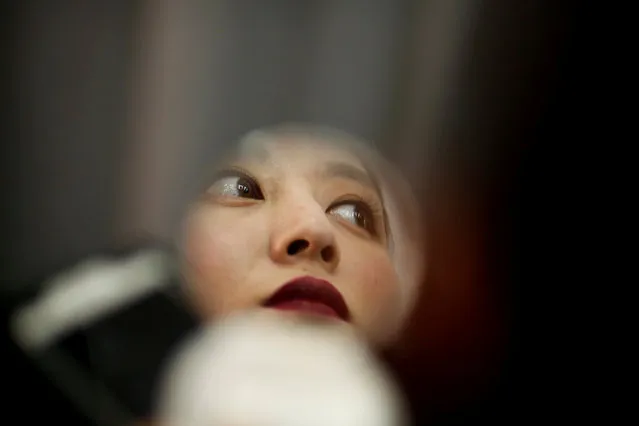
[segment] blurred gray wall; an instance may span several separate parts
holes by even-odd
[[[336,1],[304,2],[280,0],[265,2],[156,1],[148,3],[144,10],[139,36],[144,44],[144,53],[134,59],[134,109],[130,124],[134,142],[127,146],[125,177],[121,184],[125,200],[117,222],[117,230],[124,238],[143,226],[155,234],[167,239],[179,212],[192,193],[190,184],[199,181],[199,175],[219,150],[252,128],[282,121],[310,121],[331,124],[376,140],[380,139],[393,107],[397,77],[401,60],[404,30],[409,24],[410,8],[408,2],[386,0],[373,3],[363,1],[347,2]]]
[[[10,190],[11,207],[6,224],[10,244],[3,249],[4,284],[11,287],[83,256],[116,244],[148,237],[168,240],[182,205],[190,197],[189,187],[221,148],[251,128],[286,120],[315,121],[343,128],[383,144],[391,130],[406,87],[402,86],[415,20],[415,4],[407,0],[298,2],[294,0],[252,1],[159,0],[155,1],[30,1],[20,2],[12,15],[10,136],[17,142]]]
[[[543,52],[542,10],[532,2],[505,7],[497,1],[457,0],[302,1],[288,0],[157,0],[119,1],[27,0],[15,4],[6,18],[8,76],[6,80],[9,110],[4,188],[3,288],[9,289],[78,258],[115,245],[150,238],[170,240],[179,213],[199,176],[220,149],[251,128],[286,120],[315,121],[339,127],[375,141],[387,155],[399,162],[419,188],[433,163],[450,171],[464,163],[482,171],[498,165],[490,155],[507,137],[504,125],[516,122],[526,78],[534,74]],[[443,152],[465,159],[455,164],[440,161],[425,163]]]
[[[2,281],[5,288],[13,288],[78,258],[82,254],[103,247],[111,237],[112,217],[118,199],[113,179],[120,171],[120,161],[127,136],[122,124],[126,118],[129,100],[130,58],[133,53],[131,41],[137,14],[132,2],[70,1],[24,1],[14,3],[5,18],[8,49],[4,51],[7,68],[8,115],[5,140],[7,153],[3,157],[8,179],[3,179],[3,214]]]

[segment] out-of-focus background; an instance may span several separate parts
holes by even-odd
[[[2,32],[5,46],[7,110],[3,186],[0,297],[12,301],[16,294],[35,292],[45,276],[93,254],[119,247],[154,242],[171,243],[182,207],[193,194],[193,184],[219,151],[251,128],[286,121],[311,121],[338,127],[371,140],[407,172],[426,208],[429,273],[425,292],[406,339],[390,357],[417,412],[422,409],[433,424],[451,424],[503,414],[503,405],[517,405],[514,399],[518,355],[517,266],[520,223],[531,158],[560,83],[572,23],[556,2],[506,2],[470,0],[236,1],[227,0],[47,1],[25,0],[4,6]],[[30,396],[37,401],[38,388],[32,388]]]

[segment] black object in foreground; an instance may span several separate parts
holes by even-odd
[[[179,340],[193,329],[195,321],[183,307],[177,279],[171,264],[173,256],[167,251],[146,249],[127,253],[116,258],[94,257],[56,275],[44,285],[41,292],[12,310],[9,320],[9,330],[15,343],[9,342],[16,360],[30,379],[29,387],[32,398],[38,400],[40,392],[47,392],[57,404],[67,405],[89,424],[102,425],[122,425],[149,414],[159,371],[163,368],[166,355]],[[27,417],[33,414],[25,412]]]

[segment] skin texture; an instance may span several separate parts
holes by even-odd
[[[309,275],[329,281],[341,292],[350,310],[352,326],[374,345],[384,346],[396,333],[398,320],[402,315],[400,281],[390,253],[390,234],[384,202],[374,179],[357,156],[337,145],[312,143],[299,137],[283,136],[254,143],[245,143],[222,168],[242,171],[221,172],[211,180],[211,185],[191,208],[184,223],[183,242],[183,269],[191,299],[198,313],[206,320],[213,320],[239,310],[257,308],[282,285],[293,278]]]

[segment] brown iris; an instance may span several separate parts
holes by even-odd
[[[326,212],[348,222],[365,230],[372,235],[377,235],[375,224],[374,216],[370,209],[364,202],[354,200],[352,201],[342,201],[330,207]]]
[[[236,169],[230,169],[218,173],[215,182],[207,192],[212,195],[217,196],[223,196],[245,198],[259,200],[264,200],[264,196],[260,187],[256,180],[244,172]]]

